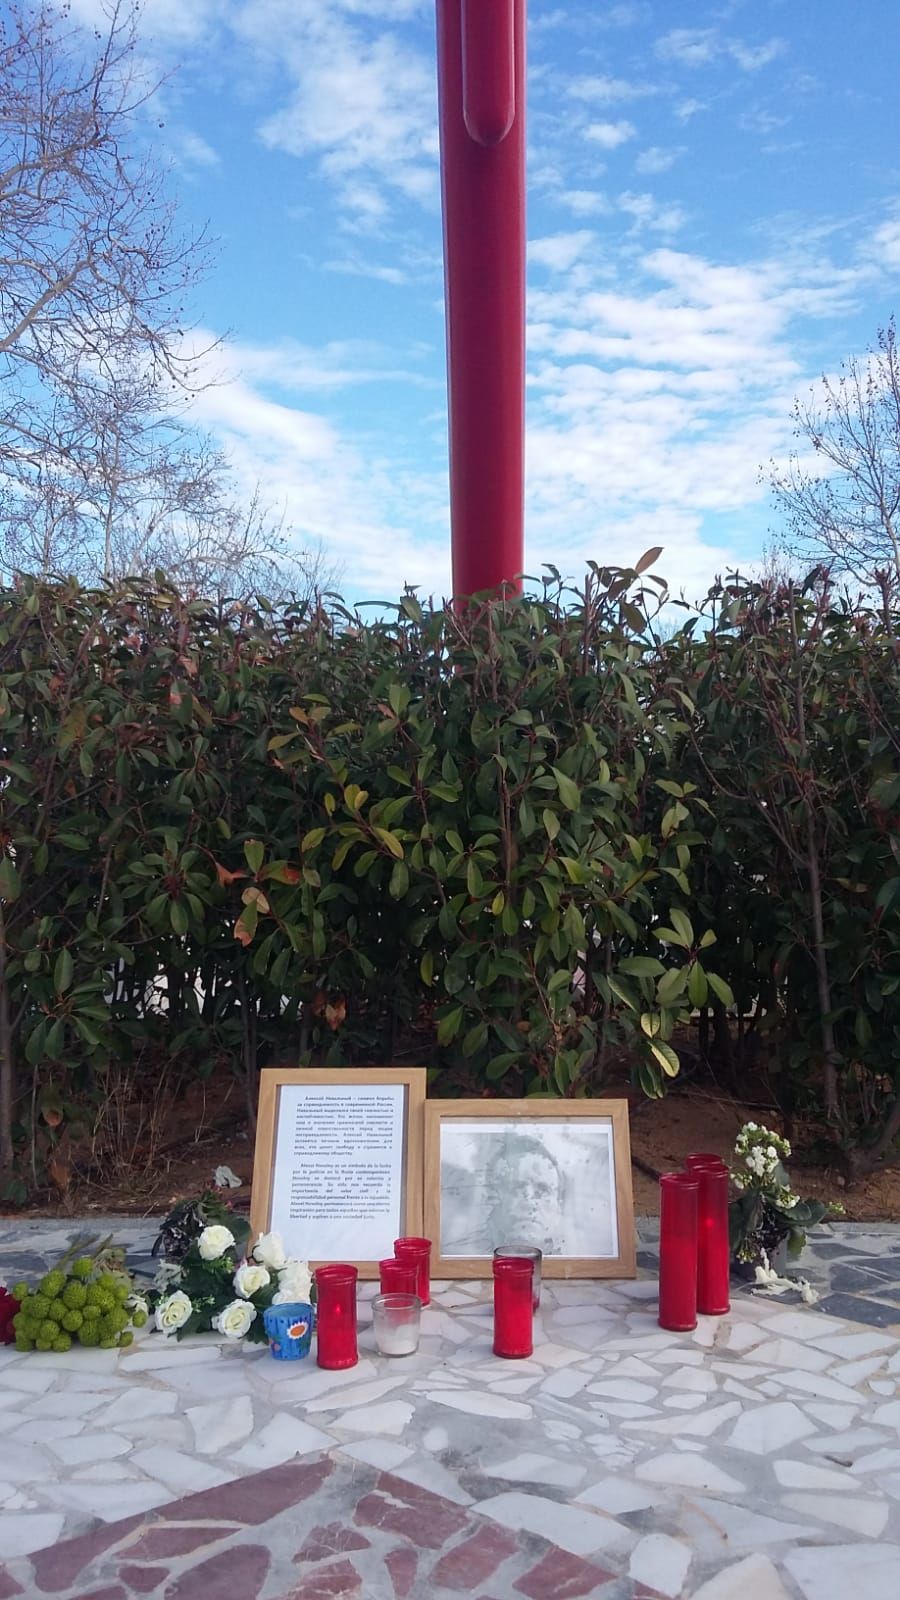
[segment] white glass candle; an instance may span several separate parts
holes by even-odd
[[[373,1325],[376,1344],[381,1355],[393,1357],[411,1355],[418,1349],[422,1303],[418,1295],[395,1292],[376,1296],[373,1302]]]

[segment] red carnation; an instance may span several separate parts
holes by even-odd
[[[4,1286],[0,1286],[0,1344],[12,1344],[15,1339],[15,1331],[13,1325],[13,1319],[20,1309],[20,1302]]]

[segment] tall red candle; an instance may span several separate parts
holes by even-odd
[[[380,1288],[382,1294],[400,1293],[405,1294],[418,1294],[418,1271],[415,1261],[398,1259],[395,1257],[379,1261]]]
[[[396,1259],[406,1262],[414,1262],[417,1270],[417,1279],[415,1291],[424,1306],[430,1304],[430,1261],[432,1242],[424,1237],[409,1236],[395,1240],[394,1247]]]
[[[530,1356],[533,1350],[533,1263],[527,1258],[497,1258],[493,1262],[494,1296],[494,1354],[506,1358],[522,1358]]]
[[[698,1202],[699,1180],[696,1174],[669,1173],[660,1176],[659,1326],[671,1331],[691,1331],[696,1325],[697,1315],[698,1235]]]
[[[699,1180],[698,1201],[698,1276],[697,1305],[700,1313],[710,1315],[723,1315],[730,1310],[729,1281],[730,1273],[729,1222],[729,1170],[719,1158],[696,1154],[687,1156],[686,1167]]]
[[[315,1274],[317,1297],[316,1327],[317,1339],[317,1363],[322,1368],[336,1370],[352,1367],[358,1363],[356,1302],[357,1268],[346,1264],[336,1264],[317,1268]]]

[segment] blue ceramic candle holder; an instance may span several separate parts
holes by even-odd
[[[313,1322],[313,1311],[310,1304],[296,1303],[272,1305],[263,1312],[264,1324],[272,1357],[281,1360],[297,1360],[305,1358],[310,1351]]]

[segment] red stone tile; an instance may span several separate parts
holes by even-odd
[[[307,1562],[312,1563],[322,1561],[336,1554],[342,1554],[350,1551],[370,1548],[369,1540],[345,1524],[333,1523],[328,1525],[320,1525],[312,1529],[306,1542],[293,1558],[295,1563]]]
[[[485,1524],[463,1542],[442,1556],[430,1575],[433,1584],[454,1590],[474,1590],[492,1576],[498,1566],[518,1550],[518,1541],[509,1531],[495,1524]]]
[[[144,1517],[137,1515],[114,1523],[102,1524],[87,1533],[35,1553],[31,1558],[35,1581],[40,1590],[55,1593],[69,1588],[88,1563],[114,1546],[145,1521]]]
[[[555,1548],[548,1551],[541,1561],[515,1583],[514,1588],[533,1600],[579,1600],[583,1597],[596,1595],[606,1583],[615,1579],[614,1574],[567,1552]]]
[[[408,1547],[397,1547],[387,1553],[384,1559],[385,1564],[393,1584],[396,1600],[405,1600],[412,1590],[417,1574],[419,1557],[416,1551]]]
[[[127,1550],[129,1557],[140,1560],[155,1561],[190,1554],[203,1546],[215,1543],[240,1531],[234,1523],[215,1526],[174,1526],[167,1524],[159,1524],[145,1529],[134,1543],[128,1543]]]
[[[260,1545],[236,1545],[190,1568],[168,1584],[164,1592],[166,1600],[256,1600],[269,1570],[270,1552]]]
[[[416,1548],[440,1549],[466,1528],[468,1519],[465,1512],[450,1502],[435,1496],[428,1496],[432,1503],[423,1515],[423,1510],[408,1504],[398,1504],[384,1494],[370,1493],[359,1501],[353,1518],[358,1526],[376,1528],[391,1532],[409,1540]]]
[[[119,1566],[118,1575],[122,1582],[128,1586],[129,1591],[134,1591],[140,1594],[149,1593],[164,1581],[167,1575],[166,1569],[129,1564]]]
[[[305,1577],[286,1600],[335,1600],[339,1597],[353,1597],[362,1595],[362,1578],[348,1559],[323,1565]]]
[[[0,1567],[0,1600],[13,1600],[17,1596],[22,1595],[24,1592],[21,1586],[5,1567]]]
[[[186,1497],[160,1509],[156,1515],[167,1523],[206,1519],[230,1521],[245,1525],[259,1525],[316,1492],[333,1470],[333,1463],[325,1457],[309,1462],[283,1464]]]

